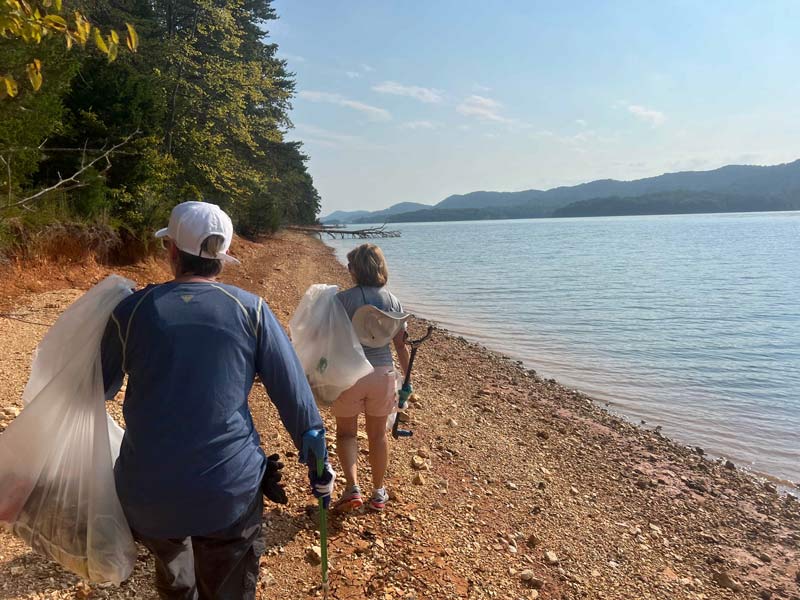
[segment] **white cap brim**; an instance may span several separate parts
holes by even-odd
[[[163,238],[168,236],[168,228],[163,228],[154,233],[154,237],[159,238]]]
[[[241,264],[239,260],[227,254],[219,254],[218,253],[217,258],[223,262],[229,264],[233,264],[237,265]]]

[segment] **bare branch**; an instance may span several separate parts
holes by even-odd
[[[130,142],[139,133],[138,129],[116,145],[112,146],[100,155],[86,163],[85,146],[80,169],[67,178],[63,178],[59,173],[59,181],[53,185],[43,189],[32,195],[10,204],[0,209],[5,210],[16,207],[30,208],[27,205],[32,202],[40,199],[44,196],[53,191],[61,189],[66,191],[78,187],[82,187],[87,185],[77,179],[85,172],[99,162],[105,160],[107,164],[103,171],[107,171],[111,166],[110,157],[116,150]]]

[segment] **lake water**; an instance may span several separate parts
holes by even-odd
[[[787,482],[800,482],[800,212],[401,224],[389,226],[402,232],[402,237],[377,241],[386,254],[391,276],[389,286],[408,309],[470,339],[523,361],[527,367],[588,393],[637,423],[644,419],[649,427],[660,425],[669,437]],[[359,241],[330,241],[341,257]]]

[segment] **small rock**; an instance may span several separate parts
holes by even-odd
[[[549,439],[549,433],[543,430],[539,430],[535,433],[537,437],[543,440],[545,440]]]
[[[413,485],[423,485],[425,484],[425,480],[421,473],[417,472],[412,480]]]
[[[518,490],[518,486],[512,482],[506,482],[506,487],[510,490]]]
[[[772,494],[777,494],[778,492],[777,488],[774,484],[767,482],[763,486],[766,491]]]
[[[521,580],[525,582],[533,588],[537,590],[542,588],[545,584],[544,580],[537,577],[533,571],[529,569],[524,569],[520,574]]]
[[[15,567],[11,567],[10,571],[11,575],[19,575],[23,574],[24,570],[24,567],[20,566],[13,566]]]
[[[306,559],[312,564],[317,565],[321,564],[322,554],[321,547],[316,545],[310,547],[306,549]]]
[[[546,561],[549,565],[556,565],[559,563],[559,559],[554,551],[546,551],[544,556]]]
[[[703,448],[698,446],[699,447],[695,447],[695,451],[698,455],[702,456],[705,455],[705,452]]]
[[[771,591],[766,589],[762,589],[760,592],[760,597],[764,600],[771,600],[772,596],[772,592]]]
[[[425,459],[420,456],[416,455],[412,457],[412,467],[415,469],[420,470],[424,468],[426,464]]]
[[[532,534],[530,535],[529,535],[526,542],[527,544],[530,548],[534,548],[540,545],[542,542],[541,538],[539,538],[536,534]]]
[[[758,558],[764,563],[771,563],[771,557],[765,553],[759,553]]]
[[[455,419],[451,418],[449,418],[447,422],[447,425],[450,427],[457,427],[458,425],[457,421]]]
[[[570,494],[574,496],[577,496],[579,493],[578,489],[574,487],[570,487]]]
[[[418,456],[424,459],[430,458],[430,453],[428,449],[424,448],[418,448],[416,452],[417,456]]]
[[[651,523],[652,524],[649,524],[650,531],[658,535],[662,535],[662,529],[657,525]]]
[[[735,470],[736,468],[735,464],[731,461],[730,460],[726,460],[724,466],[726,469],[731,470]]]
[[[742,585],[731,577],[726,571],[720,571],[713,574],[712,579],[717,585],[723,588],[731,590],[735,592],[741,592],[743,589]]]
[[[539,598],[539,593],[536,589],[530,591],[529,598],[531,600],[538,600]]]

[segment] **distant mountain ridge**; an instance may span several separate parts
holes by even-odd
[[[691,171],[671,173],[632,181],[605,179],[572,186],[564,186],[547,190],[534,189],[515,192],[500,192],[480,191],[450,196],[433,206],[410,202],[401,203],[380,211],[338,211],[322,219],[325,223],[337,219],[341,222],[363,223],[382,222],[469,220],[509,218],[533,218],[555,216],[593,216],[635,214],[674,214],[678,212],[798,210],[800,206],[800,159],[794,162],[771,166],[731,165],[708,171]]]

